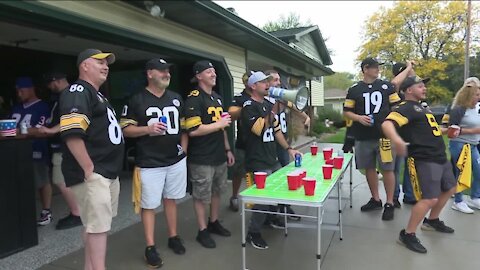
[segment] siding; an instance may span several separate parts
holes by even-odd
[[[299,42],[296,43],[297,47],[298,46],[309,54],[314,57],[322,63],[321,58],[314,41],[310,34],[308,34],[301,37]]]
[[[310,87],[312,99],[311,102],[312,106],[316,107],[317,106],[324,106],[324,90],[323,79],[322,82],[315,80],[312,79],[311,82],[311,87]]]
[[[128,4],[120,1],[39,1],[42,5],[57,9],[64,12],[87,18],[93,21],[104,23],[116,27],[132,31],[157,39],[166,41],[170,43],[193,49],[223,56],[229,69],[234,81],[234,87],[233,92],[238,93],[244,88],[241,78],[246,69],[245,56],[245,50],[237,46],[195,30],[165,19],[158,19],[151,16],[147,13],[135,8]]]

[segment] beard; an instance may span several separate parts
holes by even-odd
[[[156,85],[160,88],[162,89],[166,89],[169,86],[170,82],[170,78],[161,77],[163,78],[155,79],[155,81]]]

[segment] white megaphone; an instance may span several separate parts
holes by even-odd
[[[308,104],[309,94],[309,89],[305,86],[300,87],[300,88],[292,90],[283,89],[283,88],[270,87],[268,93],[269,91],[269,97],[271,97],[275,99],[279,99],[285,101],[289,101],[293,103],[296,107],[297,109],[301,111],[305,110]]]

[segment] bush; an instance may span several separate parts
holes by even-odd
[[[343,121],[343,117],[341,113],[331,108],[321,107],[318,109],[318,113],[313,126],[312,131],[313,135],[318,136],[324,133],[332,133],[334,132],[338,129],[332,126],[328,127],[326,127],[325,122],[326,119],[337,122],[338,121]]]

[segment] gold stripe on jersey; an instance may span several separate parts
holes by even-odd
[[[202,124],[202,121],[200,116],[192,116],[194,117],[187,118],[185,121],[185,127],[188,129],[192,129],[190,128],[196,127]]]
[[[441,120],[442,125],[448,125],[450,117],[449,114],[444,114]]]
[[[253,125],[251,129],[251,130],[255,135],[260,136],[261,136],[263,130],[265,125],[265,119],[263,118],[258,118]]]
[[[280,131],[281,129],[279,120],[276,118],[275,117],[273,124],[273,128],[275,132]]]
[[[125,118],[121,118],[120,121],[120,126],[122,129],[130,125],[134,125],[137,126],[138,124],[138,122],[132,119]]]
[[[390,104],[395,103],[401,101],[401,99],[399,95],[397,95],[399,94],[395,92],[395,93],[390,94],[389,96],[389,100]]]
[[[408,123],[408,119],[399,113],[397,112],[391,112],[386,118],[387,120],[391,120],[395,121],[398,125],[400,128]]]
[[[344,105],[344,107],[348,108],[352,108],[352,110],[355,106],[355,100],[350,99],[346,99]]]
[[[180,119],[180,127],[182,130],[186,130],[186,122],[184,117],[183,117],[181,118]]]
[[[410,179],[414,196],[416,201],[417,201],[421,200],[422,196],[422,192],[420,186],[418,177],[417,172],[415,166],[415,162],[413,157],[409,157],[408,159],[407,157],[407,163]]]
[[[79,128],[85,131],[86,131],[90,123],[90,121],[86,115],[77,113],[69,113],[71,114],[62,115],[60,119],[60,127],[61,131],[65,131],[71,129]]]

